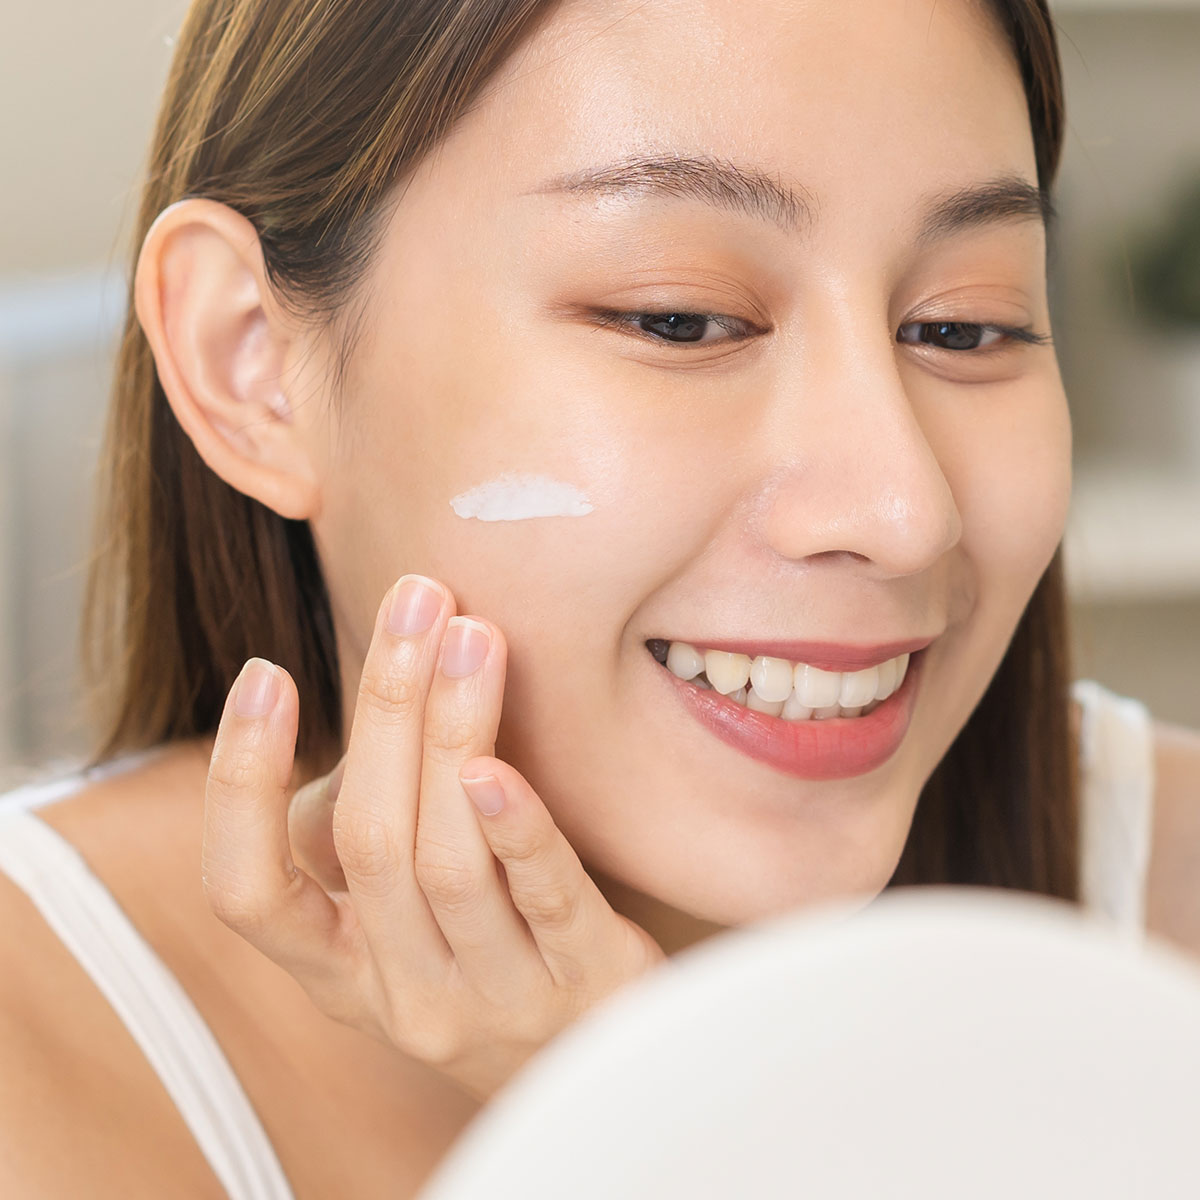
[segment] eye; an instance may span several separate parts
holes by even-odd
[[[738,341],[751,336],[756,330],[745,321],[727,315],[668,310],[656,311],[631,311],[599,310],[593,312],[591,319],[598,325],[626,329],[638,336],[673,345],[699,344],[708,345],[725,340]],[[716,331],[724,332],[724,336],[709,337],[705,334]]]
[[[908,344],[929,344],[939,349],[957,352],[988,351],[1011,343],[1044,344],[1051,340],[1049,336],[1036,333],[1031,328],[960,322],[912,322],[900,327],[895,340]]]

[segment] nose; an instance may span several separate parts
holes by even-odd
[[[793,560],[850,555],[878,578],[914,575],[929,568],[961,540],[963,522],[946,474],[921,422],[920,398],[933,405],[935,397],[921,388],[921,367],[909,364],[903,373],[886,321],[871,321],[872,336],[864,336],[862,315],[810,330],[794,360],[783,367],[765,434],[764,452],[773,464],[762,499],[763,535],[775,553]]]

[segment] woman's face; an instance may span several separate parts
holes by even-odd
[[[898,863],[921,788],[981,697],[1062,531],[1068,498],[1070,439],[1065,399],[1053,349],[962,324],[1048,331],[1044,225],[1030,200],[1000,194],[996,180],[1037,184],[1024,90],[1005,38],[980,5],[961,1],[660,0],[655,5],[567,0],[513,59],[401,193],[364,290],[364,323],[327,447],[321,509],[312,522],[335,608],[348,730],[363,658],[383,592],[405,571],[436,576],[454,591],[458,612],[491,619],[508,639],[508,675],[497,754],[526,775],[592,874],[703,920],[731,926],[814,900],[879,893]],[[693,644],[831,643],[782,658],[870,664],[872,646],[924,641],[907,732],[883,762],[862,754],[854,716],[812,731],[791,768],[754,756],[699,720],[680,683],[650,653],[649,639]],[[547,476],[577,488],[594,507],[585,515],[487,521],[459,516],[450,500],[507,472]],[[554,190],[554,176],[602,170],[629,157],[691,159],[685,178],[662,169],[617,174],[637,186]],[[609,320],[596,314],[649,312],[710,315],[711,320]],[[750,173],[795,193],[790,201],[745,183]],[[742,169],[741,182],[709,174],[711,164]]]

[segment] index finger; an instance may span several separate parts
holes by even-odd
[[[298,695],[289,673],[260,658],[249,659],[227,697],[211,757],[206,786],[202,849],[202,881],[206,897],[216,916],[275,962],[294,973],[329,955],[342,930],[341,909],[310,876],[297,868],[292,858],[287,830],[288,789],[292,773],[298,717]]]

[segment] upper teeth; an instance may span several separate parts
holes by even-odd
[[[904,680],[910,657],[907,653],[865,670],[832,673],[806,664],[763,655],[752,658],[745,654],[698,648],[683,642],[670,643],[666,666],[679,678],[690,681],[703,672],[714,689],[762,711],[802,719],[811,715],[832,716],[835,709],[857,711],[886,699],[898,689]],[[751,690],[741,694],[749,682]]]

